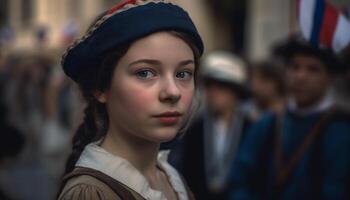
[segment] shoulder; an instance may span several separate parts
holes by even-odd
[[[272,131],[271,131],[274,127],[275,122],[276,120],[276,116],[274,113],[270,112],[265,112],[256,122],[252,122],[248,130],[248,132],[253,132],[249,134],[255,134],[255,133],[262,136],[268,133],[272,133]],[[254,137],[256,136],[252,136]],[[265,134],[262,134],[263,133]]]
[[[276,114],[272,112],[267,112],[263,113],[261,117],[254,123],[257,126],[262,126],[267,128],[268,127],[275,122],[276,116]]]
[[[350,119],[348,114],[343,112],[339,112],[334,115],[328,122],[325,126],[323,130],[323,134],[322,139],[324,146],[324,150],[326,153],[326,157],[328,156],[330,158],[334,159],[338,159],[338,157],[342,157],[347,158],[350,153]],[[349,160],[350,162],[350,159],[346,159]]]
[[[247,155],[251,156],[251,153],[258,155],[259,152],[267,147],[271,144],[274,131],[275,119],[275,115],[271,112],[267,113],[265,113],[259,120],[251,124],[247,129],[245,134],[244,139],[242,142],[240,153],[243,157],[243,155]]]
[[[345,134],[343,135],[350,138],[350,113],[345,111],[340,110],[336,110],[336,111],[328,122],[325,128],[326,133],[337,134],[341,134],[339,135]]]
[[[66,183],[62,191],[59,196],[58,200],[81,200],[90,199],[103,200],[114,199],[118,200],[121,199],[109,186],[97,179],[91,176],[87,175],[81,175],[72,178]]]

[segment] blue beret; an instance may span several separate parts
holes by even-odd
[[[123,11],[113,10],[108,13],[94,24],[86,34],[79,40],[75,42],[72,46],[68,48],[62,59],[62,64],[64,72],[71,78],[76,81],[81,73],[86,69],[97,68],[101,63],[107,52],[117,49],[120,45],[131,42],[155,32],[170,30],[182,32],[188,34],[199,51],[200,55],[203,53],[203,43],[200,36],[188,14],[180,7],[170,3],[160,2],[151,2],[145,4],[136,6]]]

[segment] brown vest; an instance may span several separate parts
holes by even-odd
[[[58,194],[62,193],[67,182],[73,178],[84,175],[90,176],[100,181],[109,187],[120,199],[125,200],[137,200],[144,199],[141,195],[135,194],[137,192],[135,192],[122,183],[99,171],[89,168],[81,167],[77,167],[70,173],[64,176],[62,182],[61,187]],[[189,196],[189,200],[195,200],[193,193],[190,190],[187,185],[185,185],[187,192]]]

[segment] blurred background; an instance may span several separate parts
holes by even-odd
[[[91,21],[102,11],[119,2],[118,0],[0,0],[0,114],[1,120],[0,124],[1,144],[0,177],[1,199],[22,199],[29,200],[54,199],[67,156],[70,151],[70,140],[75,129],[80,122],[83,105],[75,86],[64,75],[60,65],[60,59],[66,47],[76,38],[82,35]],[[217,49],[229,51],[239,56],[248,63],[247,67],[249,72],[250,67],[249,63],[255,63],[268,59],[273,45],[277,42],[287,38],[290,34],[298,31],[294,0],[177,0],[176,2],[189,11],[203,38],[207,53]],[[340,83],[338,100],[347,106],[349,88]],[[350,10],[350,0],[332,0],[331,2],[338,8],[349,14]],[[251,81],[246,85],[251,88]]]

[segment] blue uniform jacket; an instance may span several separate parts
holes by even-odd
[[[232,174],[233,183],[230,198],[239,200],[244,199],[250,200],[257,199],[281,199],[285,200],[304,199],[350,199],[350,120],[347,114],[337,114],[322,128],[322,132],[305,151],[301,158],[287,180],[286,184],[278,191],[275,186],[276,180],[276,169],[274,152],[275,148],[274,136],[276,135],[275,131],[276,117],[271,113],[266,115],[250,129],[241,148],[235,165]],[[294,151],[301,143],[305,136],[320,118],[320,113],[317,113],[301,117],[286,111],[282,119],[282,132],[283,156],[287,161]]]

